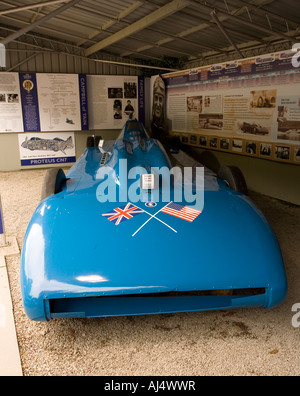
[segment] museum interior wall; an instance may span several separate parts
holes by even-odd
[[[222,164],[239,166],[244,173],[249,189],[276,198],[300,205],[300,98],[299,93],[300,71],[291,67],[291,56],[287,52],[262,57],[163,75],[166,86],[166,115],[171,135],[179,136],[183,144],[191,147],[195,156],[204,150],[211,150]],[[57,68],[52,72],[33,65],[39,72],[29,72],[23,69],[12,73],[0,72],[0,171],[13,171],[43,168],[51,166],[68,167],[78,159],[85,149],[88,135],[99,135],[106,140],[115,140],[129,115],[133,114],[150,129],[151,108],[153,101],[153,79],[142,77],[126,68],[107,68],[101,72],[116,73],[121,75],[106,75],[80,74],[80,65],[62,69],[58,62]]]

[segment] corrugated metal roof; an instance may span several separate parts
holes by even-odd
[[[75,57],[98,59],[116,59],[122,63],[142,63],[150,61],[155,64],[161,57],[186,58],[187,65],[201,65],[234,58],[260,53],[267,53],[271,50],[291,48],[293,43],[300,41],[300,9],[298,0],[132,0],[111,0],[107,1],[85,0],[29,0],[13,0],[0,2],[0,40],[8,50],[13,49],[16,42],[31,53],[26,55],[34,56],[34,51],[53,51],[71,55]]]

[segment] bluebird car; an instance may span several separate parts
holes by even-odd
[[[47,321],[60,318],[81,318],[138,315],[253,307],[272,308],[284,300],[287,290],[286,273],[278,241],[264,216],[248,197],[246,183],[240,170],[231,166],[219,166],[213,171],[199,164],[195,167],[188,156],[179,148],[165,145],[149,137],[143,125],[136,120],[128,120],[117,141],[104,141],[99,137],[88,137],[86,150],[66,175],[62,169],[53,168],[47,172],[43,186],[42,199],[31,220],[24,239],[21,261],[21,286],[25,311],[29,318],[36,321]],[[198,189],[205,202],[201,207],[193,204],[184,197],[179,201],[174,199],[175,177],[170,182],[170,198],[161,199],[165,192],[162,177],[152,169],[170,169],[174,167],[181,169],[189,166],[193,169],[204,169],[204,183],[198,186],[193,171],[191,182],[193,193]],[[204,162],[210,157],[206,154],[203,158]]]

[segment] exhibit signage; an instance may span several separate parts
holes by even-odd
[[[6,133],[19,132],[77,131],[84,130],[89,130],[87,83],[86,75],[68,74],[26,73],[9,73],[4,72],[0,74],[0,132]]]
[[[135,76],[103,76],[87,75],[90,129],[122,129],[126,121],[131,117],[141,120],[145,120],[145,91],[144,78]]]
[[[38,132],[41,130],[40,125],[39,111],[38,98],[37,85],[36,78],[36,74],[32,73],[19,73],[22,106],[24,129],[25,132]]]
[[[85,74],[79,74],[79,83],[80,103],[81,124],[81,130],[89,130],[89,126],[88,107],[87,86],[87,78]]]
[[[42,165],[67,164],[76,162],[75,145],[74,133],[46,133],[40,134],[32,133],[18,134],[19,140],[19,147],[21,166],[35,166]]]
[[[147,93],[145,77],[131,76],[37,73],[20,73],[0,72],[0,133],[25,133],[20,144],[21,162],[25,166],[37,159],[39,165],[42,160],[42,152],[35,158],[33,153],[26,153],[25,140],[35,139],[48,140],[55,139],[67,141],[74,131],[103,130],[121,130],[130,117],[137,118],[146,125],[146,103],[149,98],[150,115],[152,132],[170,131],[171,135],[178,135],[183,143],[199,147],[300,165],[300,68],[294,66],[299,57],[295,50],[287,51],[166,74],[162,76],[154,76],[151,81],[153,92]],[[57,163],[59,157],[68,162],[67,157],[73,161],[75,154],[49,157],[48,153],[43,157],[46,164],[51,158]],[[52,139],[42,136],[41,132],[54,133]],[[156,98],[162,98],[163,104],[157,103]],[[64,132],[68,132],[68,136],[59,135]],[[157,115],[161,106],[161,115]],[[153,105],[156,110],[153,114]]]
[[[27,73],[16,73],[2,72],[0,76],[0,133],[19,133],[19,149],[21,166],[29,166],[59,164],[64,164],[76,162],[74,131],[88,131],[92,129],[121,129],[130,117],[138,118],[145,124],[145,78],[134,76],[88,76],[84,74]]]
[[[78,74],[37,74],[37,78],[40,115],[41,127],[41,131],[68,131],[81,130],[81,115],[80,102],[79,83]]]
[[[300,164],[300,71],[292,66],[293,51],[287,51],[258,57],[235,61],[169,74],[163,76],[167,87],[167,117],[171,123],[172,134],[179,134],[183,142],[191,145],[285,162]]]
[[[143,123],[145,126],[146,122],[145,111],[146,111],[145,106],[145,78],[143,77],[138,77],[138,107],[139,121]]]
[[[21,105],[20,92],[19,77],[18,73],[1,72],[0,75],[0,133],[22,132],[24,131],[23,124],[22,109]]]

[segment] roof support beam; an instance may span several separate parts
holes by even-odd
[[[297,43],[297,40],[292,37],[291,37],[286,34],[276,31],[274,31],[270,29],[256,23],[254,23],[245,19],[232,14],[233,13],[228,13],[217,8],[214,8],[209,6],[205,4],[200,3],[196,0],[192,0],[194,5],[198,5],[196,6],[200,8],[198,9],[204,9],[207,11],[211,12],[215,11],[218,15],[226,18],[231,19],[244,25],[261,31],[265,33],[270,34],[276,36],[293,43]]]
[[[97,30],[88,35],[88,39],[92,39],[98,35],[101,31],[106,30],[113,25],[124,18],[129,14],[134,11],[142,5],[141,1],[137,1],[133,3],[133,4],[122,11],[112,19],[108,21]],[[82,40],[76,44],[79,46],[83,44],[88,40],[83,40]]]
[[[17,68],[18,67],[27,62],[41,53],[37,52],[35,52],[25,59],[24,59],[17,64],[13,66],[11,66],[8,70],[7,68],[6,72],[11,72]]]
[[[229,15],[223,12],[218,12],[218,14],[222,15],[227,16],[231,19],[241,23],[246,26],[256,29],[268,34],[279,37],[288,41],[295,43],[297,42],[297,40],[283,33],[276,31],[274,31],[261,25],[248,21],[242,18],[236,17],[232,15],[229,16]]]
[[[114,44],[119,41],[139,31],[140,31],[169,16],[190,5],[191,4],[190,0],[174,0],[169,3],[153,12],[147,16],[127,27],[114,34],[107,38],[92,46],[85,51],[86,57],[109,46]]]
[[[249,3],[243,0],[239,0],[246,5],[244,6],[248,8],[248,11],[253,11],[257,12],[262,15],[267,15],[277,19],[277,20],[286,22],[287,23],[292,25],[293,26],[298,25],[298,22],[289,18],[280,15],[270,11],[263,7],[263,5],[260,5],[258,6],[254,4]]]
[[[52,18],[58,15],[81,1],[82,0],[74,0],[57,9],[49,14],[29,25],[24,27],[0,41],[1,44],[5,45],[18,38],[24,34],[32,30],[38,26],[46,22]]]
[[[91,58],[87,58],[84,56],[72,53],[65,51],[61,51],[49,50],[48,48],[44,48],[40,47],[41,48],[37,50],[25,49],[21,50],[17,49],[8,49],[7,52],[30,52],[35,52],[29,56],[29,57],[23,60],[19,63],[15,65],[10,67],[7,71],[11,71],[15,69],[19,66],[37,56],[44,53],[53,54],[64,55],[83,60],[87,60],[91,62],[116,65],[117,66],[125,66],[131,68],[138,68],[138,69],[142,68],[147,69],[174,72],[179,70],[172,68],[168,68],[156,66],[147,65],[136,63],[123,62],[119,61],[115,61],[103,59]],[[32,46],[31,44],[23,43],[24,45],[28,45]]]
[[[237,46],[231,38],[225,29],[217,16],[216,12],[214,11],[210,13],[213,19],[219,28],[220,30],[226,38],[230,44],[231,44],[241,57],[242,58],[244,58],[244,56],[240,49]]]
[[[191,41],[185,37],[194,33],[203,31],[211,26],[215,22],[208,20],[210,21],[203,21],[203,22],[185,30],[175,35],[171,35],[170,33],[163,32],[157,29],[156,27],[153,31],[166,35],[174,40],[178,40],[185,41],[193,45],[199,46],[210,51],[213,50],[217,52],[223,52],[220,48],[210,46],[210,47],[204,45],[203,43],[199,42]],[[238,16],[246,11],[245,6],[231,10],[230,15]],[[254,6],[255,5],[270,3],[275,0],[251,0],[251,4]],[[134,53],[134,51],[127,51],[122,53],[121,52],[121,57],[129,56],[132,53]],[[144,51],[151,48],[149,45],[147,48],[143,46],[135,50],[137,52]],[[228,17],[223,16],[220,18],[218,18],[220,22],[224,22]],[[153,44],[152,47],[159,46],[159,42]],[[183,11],[184,12],[181,13],[188,17],[191,16]],[[211,12],[214,11],[214,8],[211,8]],[[149,32],[153,28],[148,28]],[[192,3],[195,5],[199,3]]]
[[[3,15],[32,9],[37,8],[44,6],[54,5],[57,4],[61,3],[65,3],[69,0],[51,0],[53,1],[40,2],[38,3],[21,6],[15,7],[0,11],[0,15]]]

